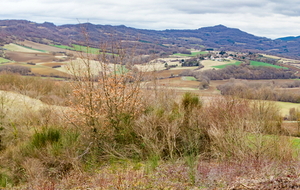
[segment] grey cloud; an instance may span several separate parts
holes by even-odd
[[[179,1],[175,1],[171,6],[176,10],[191,14],[196,14],[217,13],[234,13],[243,10],[248,9],[248,11],[254,11],[253,8],[257,8],[258,9],[263,6],[266,2],[264,0],[260,1],[256,0],[250,1],[251,0],[241,1],[234,0],[228,1],[213,0],[207,1],[203,1],[191,0],[189,1],[184,1],[186,2]]]

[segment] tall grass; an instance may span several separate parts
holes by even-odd
[[[67,82],[50,80],[51,79],[43,79],[39,77],[22,76],[18,74],[14,74],[5,72],[1,72],[0,77],[0,90],[17,92],[24,95],[37,99],[39,99],[44,102],[49,104],[60,105],[65,105],[67,101],[66,101],[71,90],[69,85]]]

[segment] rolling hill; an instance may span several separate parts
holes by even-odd
[[[265,37],[259,37],[237,29],[219,25],[211,27],[206,27],[193,30],[165,30],[161,31],[130,28],[123,25],[118,26],[104,25],[95,25],[90,23],[76,24],[70,24],[58,26],[48,22],[40,24],[24,20],[0,20],[0,44],[16,41],[14,40],[29,40],[46,44],[61,44],[66,45],[74,43],[79,44],[88,44],[97,48],[101,42],[112,40],[117,40],[121,41],[125,47],[137,47],[139,53],[144,54],[152,53],[171,54],[175,52],[179,52],[183,49],[208,49],[212,48],[220,50],[227,50],[246,51],[261,52],[294,58],[300,58],[300,40],[296,37],[281,38],[273,40]],[[88,42],[84,34],[88,34]]]

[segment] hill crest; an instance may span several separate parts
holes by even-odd
[[[299,37],[291,37],[281,38],[273,40],[265,37],[259,37],[236,28],[230,28],[220,24],[215,26],[186,30],[160,30],[162,31],[131,28],[124,25],[115,26],[109,25],[96,25],[91,23],[73,24],[68,24],[57,26],[55,24],[48,22],[41,23],[41,24],[25,20],[0,20],[0,43],[7,43],[16,40],[30,40],[41,43],[46,43],[50,41],[54,43],[65,44],[69,44],[74,43],[79,44],[86,43],[81,31],[84,27],[89,36],[91,46],[97,46],[102,42],[114,38],[115,40],[126,41],[126,46],[132,46],[131,42],[139,42],[144,54],[148,54],[147,50],[151,49],[157,52],[169,52],[174,51],[179,48],[213,48],[221,50],[249,51],[258,52],[265,52],[271,54],[296,58],[300,58],[300,42]]]

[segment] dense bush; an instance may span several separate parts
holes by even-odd
[[[295,81],[288,83],[279,84],[275,84],[275,82],[254,82],[235,80],[233,79],[228,82],[224,84],[217,87],[221,92],[222,95],[229,95],[236,96],[242,98],[252,99],[267,100],[290,102],[299,103],[300,101],[300,97],[299,92],[295,91],[283,90],[278,90],[278,88],[286,87],[284,88],[296,87],[299,85],[299,81]]]
[[[0,67],[0,72],[6,72],[17,73],[23,75],[28,75],[31,71],[31,69],[27,67],[23,66],[15,65],[4,65]]]
[[[40,184],[46,181],[58,181],[64,179],[89,171],[117,160],[133,160],[139,162],[147,163],[145,171],[155,170],[161,160],[185,160],[188,168],[188,180],[192,184],[196,183],[200,184],[197,167],[199,160],[213,160],[239,163],[245,160],[250,163],[262,163],[267,159],[272,159],[272,162],[290,161],[294,159],[291,149],[288,145],[287,140],[278,136],[284,132],[281,127],[281,117],[276,107],[271,103],[260,101],[254,102],[233,97],[217,97],[210,101],[202,99],[197,95],[189,92],[179,96],[171,90],[161,89],[155,93],[151,91],[142,91],[137,94],[138,102],[143,104],[136,112],[132,113],[125,109],[115,109],[113,100],[110,107],[95,107],[84,109],[77,103],[86,103],[82,106],[89,105],[86,98],[81,99],[81,102],[76,98],[72,104],[61,113],[58,109],[51,108],[36,109],[32,107],[16,107],[13,101],[6,100],[4,96],[0,104],[1,112],[0,123],[3,128],[0,133],[2,143],[1,158],[1,177],[7,179],[7,184],[0,181],[2,186],[11,186],[26,182]],[[101,101],[103,96],[110,101],[114,94],[107,96],[102,95],[101,91],[95,92],[93,101]],[[12,74],[10,81],[15,81],[16,86],[10,89],[18,87],[19,78]],[[50,89],[49,93],[64,87],[60,85]],[[90,123],[91,119],[97,119],[97,122]],[[119,88],[115,92],[120,92],[121,86],[115,85]],[[76,120],[86,116],[87,120]],[[88,109],[94,109],[93,112],[89,112]],[[67,190],[71,186],[64,186]],[[91,116],[90,113],[97,113]],[[38,91],[42,89],[34,88]],[[109,108],[113,108],[110,113]]]
[[[280,69],[269,67],[257,67],[244,64],[238,66],[234,65],[228,66],[222,69],[217,70],[213,69],[214,70],[198,71],[184,71],[186,72],[181,75],[186,75],[193,76],[196,78],[204,77],[204,76],[210,79],[211,80],[221,80],[233,78],[240,79],[286,79],[297,78],[294,74],[294,72],[288,70]]]

